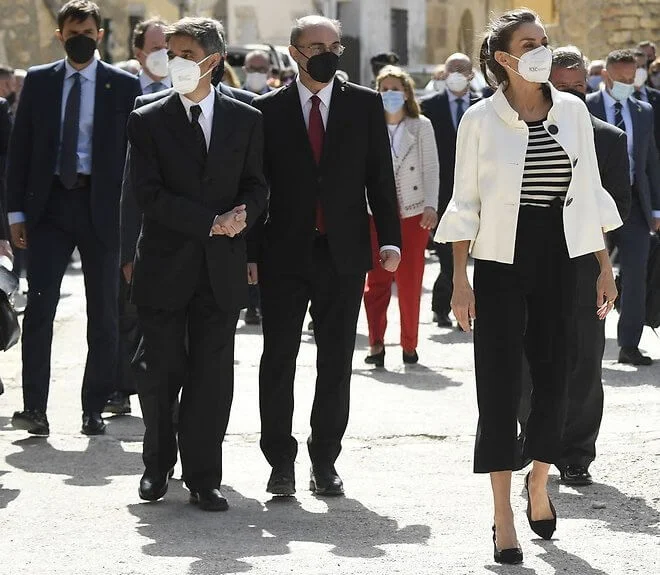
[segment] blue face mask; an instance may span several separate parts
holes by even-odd
[[[634,84],[626,84],[618,81],[614,81],[610,93],[613,98],[619,102],[621,102],[629,98],[633,94],[634,90]]]
[[[392,90],[388,90],[380,93],[382,98],[385,111],[390,114],[395,114],[401,110],[404,105],[405,101],[405,96],[403,92],[399,91]]]
[[[599,88],[602,80],[600,75],[594,75],[589,77],[587,82],[592,91],[597,91]]]

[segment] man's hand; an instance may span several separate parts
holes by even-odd
[[[19,249],[27,249],[27,236],[25,222],[18,222],[10,226],[11,241],[14,246]]]
[[[11,248],[10,242],[7,240],[0,240],[0,256],[7,256],[13,263],[14,257],[13,252]]]
[[[438,217],[437,212],[434,208],[430,207],[425,207],[419,225],[423,228],[429,230],[435,228],[438,222]]]
[[[382,266],[386,271],[391,272],[396,272],[400,262],[401,258],[400,254],[393,250],[387,250],[380,251],[380,262]]]
[[[247,263],[247,276],[249,285],[258,285],[258,267],[256,263]]]
[[[134,263],[130,262],[125,264],[122,267],[122,273],[127,284],[130,284],[132,279],[133,271],[133,264]]]
[[[660,232],[660,218],[654,218],[654,231],[658,232],[659,230]]]
[[[246,221],[247,217],[246,208],[246,204],[239,205],[230,211],[224,214],[216,216],[212,228],[212,235],[226,235],[230,237],[233,237],[243,231],[246,227]]]

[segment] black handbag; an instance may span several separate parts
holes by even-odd
[[[2,266],[0,266],[0,350],[6,351],[16,344],[20,337],[20,328],[16,312],[11,301],[11,297],[17,290],[19,285],[19,281],[17,276]]]

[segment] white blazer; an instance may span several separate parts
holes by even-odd
[[[401,137],[397,147],[398,155],[393,156],[393,163],[400,216],[404,219],[421,214],[425,207],[431,207],[437,210],[439,189],[439,166],[438,153],[433,126],[430,120],[423,116],[416,118],[406,117],[403,122]]]
[[[455,181],[452,199],[437,229],[435,240],[443,243],[470,240],[472,257],[513,264],[523,171],[528,140],[528,127],[511,108],[501,86],[494,95],[468,108],[458,129]],[[543,125],[549,133],[563,148],[573,163],[572,177],[565,200],[563,211],[564,230],[569,256],[573,258],[604,249],[603,233],[622,226],[622,222],[613,199],[601,185],[589,112],[583,102],[575,96],[558,91],[549,83],[553,104]]]

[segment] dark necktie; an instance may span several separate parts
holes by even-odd
[[[78,145],[80,112],[81,94],[80,74],[76,72],[73,76],[73,84],[69,92],[65,108],[62,137],[60,159],[60,179],[63,185],[68,189],[72,189],[76,186],[78,169],[77,149]]]
[[[315,95],[311,97],[312,105],[309,120],[308,135],[315,162],[320,165],[322,155],[325,132],[322,116],[320,110],[320,105],[321,101],[319,97]],[[321,234],[325,234],[325,226],[320,199],[317,201],[316,216],[316,228]]]
[[[161,82],[157,81],[148,86],[149,90],[149,93],[154,93],[159,92],[165,89],[165,85]]]
[[[616,102],[614,106],[615,110],[615,126],[626,132],[626,126],[625,121],[622,114],[622,107],[623,107],[621,102]]]
[[[464,113],[464,103],[463,99],[457,99],[456,102],[456,131],[458,128]]]
[[[199,122],[199,118],[202,111],[200,105],[193,105],[190,109],[192,116],[191,125],[193,129],[198,150],[204,160],[206,159],[207,153],[207,148],[206,139],[202,128]]]

